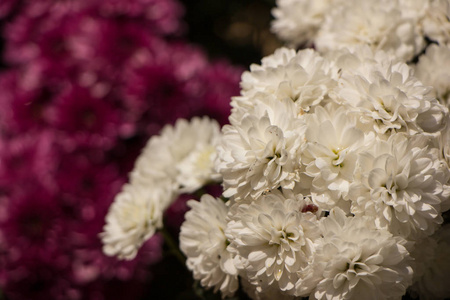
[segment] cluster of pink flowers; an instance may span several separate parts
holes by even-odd
[[[131,299],[139,297],[151,275],[148,266],[161,259],[162,238],[158,235],[149,240],[132,261],[121,261],[103,255],[98,234],[102,230],[105,215],[114,197],[124,183],[136,157],[147,140],[167,123],[174,123],[176,119],[208,114],[223,124],[228,120],[230,96],[238,95],[241,70],[222,61],[210,63],[202,51],[182,40],[185,27],[181,19],[183,8],[176,0],[21,0],[0,3],[0,17],[7,21],[3,23],[4,48],[2,62],[7,68],[0,72],[0,200],[0,287],[10,299]],[[173,224],[180,224],[180,220],[172,220]]]

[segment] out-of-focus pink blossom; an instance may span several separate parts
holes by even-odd
[[[1,2],[0,3],[0,18],[6,18],[11,12],[14,8],[15,4],[16,4],[17,0],[5,0]]]
[[[166,124],[181,118],[209,115],[225,123],[229,113],[230,96],[239,95],[239,69],[222,62],[211,64],[200,49],[180,40],[174,41],[185,30],[181,18],[184,9],[176,0],[6,0],[0,1],[0,17],[5,16],[3,65],[10,69],[0,72],[0,285],[9,299],[63,299],[76,300],[139,299],[152,276],[149,266],[161,260],[163,239],[157,234],[145,243],[133,261],[121,261],[104,255],[99,237],[108,208],[124,182],[144,144]],[[187,208],[185,199],[179,199],[166,213],[167,225],[178,231]]]
[[[115,143],[120,130],[120,112],[114,107],[112,102],[104,101],[104,96],[109,92],[107,86],[105,91],[99,91],[100,95],[95,95],[91,89],[75,86],[71,86],[57,97],[53,100],[52,106],[49,110],[49,125],[53,127],[56,131],[61,131],[70,137],[75,146],[82,146],[86,144],[93,145],[97,145],[105,149],[111,148]]]
[[[181,21],[181,18],[184,14],[184,8],[180,3],[173,0],[138,0],[134,1],[124,0],[97,0],[95,5],[98,6],[99,14],[108,17],[117,17],[126,16],[134,19],[135,20],[140,20],[154,33],[159,35],[176,34],[180,34],[184,29],[184,25]]]
[[[5,137],[0,140],[0,186],[1,194],[9,195],[18,191],[22,192],[30,188],[28,184],[39,184],[50,190],[55,190],[54,178],[58,165],[60,154],[60,150],[56,142],[57,136],[53,131],[49,130],[43,131],[25,132],[21,135],[12,137]]]
[[[199,114],[207,115],[217,120],[222,125],[227,124],[229,113],[231,109],[230,102],[231,97],[239,95],[240,92],[238,83],[240,80],[243,69],[235,67],[224,61],[220,61],[210,65],[202,72],[201,77],[202,86],[207,86],[207,89],[202,89],[202,93],[200,96],[202,103]]]

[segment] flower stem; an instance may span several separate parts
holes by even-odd
[[[186,259],[186,258],[180,250],[170,233],[169,233],[165,227],[164,227],[159,230],[162,235],[166,244],[169,248],[169,253],[174,255],[182,265],[185,265]]]

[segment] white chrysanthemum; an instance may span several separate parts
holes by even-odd
[[[399,1],[391,0],[367,1],[351,0],[341,2],[337,5],[326,16],[324,24],[319,32],[315,41],[315,45],[319,51],[323,52],[331,50],[336,50],[345,47],[352,47],[358,45],[367,45],[376,51],[381,49],[394,54],[405,61],[410,60],[423,49],[424,43],[422,34],[418,31],[417,20],[411,18],[410,12],[405,16],[402,12],[402,7]]]
[[[417,264],[419,264],[418,273],[417,280],[411,288],[412,292],[424,300],[442,300],[450,298],[450,286],[447,281],[450,277],[450,261],[449,257],[450,249],[450,225],[448,224],[439,229],[433,236],[417,244],[413,254]]]
[[[435,41],[442,45],[450,46],[450,2],[447,0],[431,0],[431,3],[426,15],[425,19],[423,22],[424,33],[430,40]]]
[[[193,271],[193,275],[196,280],[200,280],[201,285],[207,288],[214,288],[214,292],[221,291],[222,297],[232,296],[238,287],[237,269],[235,268],[231,254],[226,249],[228,242],[224,234],[227,222],[226,217],[228,210],[224,203],[221,199],[216,199],[209,195],[203,195],[200,202],[193,200],[187,202],[192,209],[185,214],[185,222],[181,225],[180,240],[180,248],[187,257],[186,263],[189,270]]]
[[[364,150],[369,142],[373,140],[374,134],[365,135],[363,131],[357,128],[357,116],[350,114],[347,108],[342,106],[339,107],[328,105],[326,109],[318,106],[313,113],[306,116],[306,120],[308,127],[305,134],[306,142],[303,153],[302,162],[306,165],[305,174],[313,178],[311,188],[313,199],[322,209],[328,210],[337,205],[341,199],[347,195],[349,186],[353,179],[353,175],[356,164],[358,153]]]
[[[173,190],[177,190],[176,181],[177,172],[174,159],[170,151],[169,150],[171,141],[164,135],[154,135],[149,140],[136,161],[133,169],[130,174],[130,180],[131,184],[136,185],[159,184],[162,182],[165,184],[169,183],[172,187]],[[163,128],[167,130],[170,125],[167,125]]]
[[[158,228],[162,228],[162,222],[163,212],[171,202],[172,196],[170,187],[165,188],[161,185],[155,186],[147,186],[126,184],[120,193],[116,195],[114,202],[110,207],[106,219],[106,223],[100,236],[103,243],[103,252],[110,256],[116,256],[121,259],[125,259],[129,260],[134,258],[142,244],[152,236]]]
[[[424,84],[433,86],[435,95],[442,103],[448,107],[450,107],[450,49],[448,46],[442,45],[431,44],[427,49],[425,54],[420,57],[415,69],[416,73],[415,74]]]
[[[335,101],[352,106],[352,110],[361,114],[361,122],[372,122],[375,130],[382,134],[392,130],[399,131],[406,131],[412,134],[418,132],[434,132],[442,129],[448,118],[448,109],[441,105],[430,93],[431,88],[423,85],[413,74],[412,69],[404,63],[392,61],[389,57],[381,51],[372,52],[372,58],[367,48],[363,47],[352,51],[339,51],[343,55],[335,54],[336,66],[341,69],[341,76],[338,87],[333,94]]]
[[[430,6],[430,0],[398,0],[398,3],[401,8],[402,12],[402,16],[406,18],[410,18],[419,22],[418,26],[422,26],[420,25],[428,10]]]
[[[272,13],[275,18],[271,25],[272,31],[281,39],[294,46],[303,45],[309,45],[316,35],[323,22],[325,14],[326,14],[341,0],[317,0],[313,1],[309,0],[276,0],[277,7],[272,10]]]
[[[194,118],[191,123],[189,130],[183,133],[185,139],[190,139],[195,142],[194,146],[184,157],[177,165],[178,174],[177,179],[178,184],[181,188],[181,192],[190,193],[198,189],[210,181],[217,181],[221,176],[214,171],[214,163],[217,156],[216,147],[220,139],[221,134],[219,124],[214,120],[205,117],[202,119]],[[186,143],[175,143],[175,147],[187,148]]]
[[[281,48],[276,50],[274,54],[263,58],[261,65],[254,64],[250,66],[250,72],[243,72],[241,83],[242,90],[241,92],[242,96],[237,97],[233,97],[232,104],[234,108],[230,120],[232,124],[237,124],[245,113],[247,112],[258,103],[260,98],[264,98],[270,95],[281,101],[287,99],[295,103],[298,110],[308,111],[311,106],[317,105],[326,98],[329,90],[335,83],[331,78],[330,69],[327,63],[318,53],[311,49],[302,50],[296,53],[293,49]]]
[[[220,128],[216,121],[206,117],[200,118],[195,117],[190,121],[180,119],[176,122],[175,126],[167,125],[163,128],[159,136],[153,136],[149,141],[137,161],[131,177],[132,182],[138,182],[141,184],[164,180],[171,180],[174,184],[174,189],[178,192],[193,192],[208,182],[213,180],[217,180],[217,175],[214,171],[214,162],[216,158],[215,146],[220,136]]]
[[[244,272],[250,283],[255,286],[258,293],[264,293],[265,289],[278,288],[288,294],[294,293],[294,285],[299,279],[299,271],[306,267],[311,260],[314,252],[314,242],[319,236],[317,216],[310,211],[302,212],[303,208],[307,205],[302,195],[298,195],[296,199],[286,199],[282,193],[276,190],[248,204],[239,205],[235,214],[229,216],[232,220],[227,224],[226,235],[230,242],[229,248],[235,255],[235,265]]]
[[[327,218],[323,218],[320,223],[323,238],[318,241],[314,261],[310,266],[312,274],[307,280],[297,282],[298,291],[311,288],[307,284],[312,284],[314,288],[309,299],[371,299],[375,300],[390,299],[399,299],[406,293],[406,289],[411,283],[412,275],[409,254],[405,246],[406,240],[400,237],[394,237],[389,231],[377,229],[370,218],[346,217],[344,212],[339,209],[333,209]]]
[[[350,187],[349,197],[352,201],[352,212],[357,215],[373,216],[376,220],[378,226],[389,229],[393,234],[412,239],[432,234],[438,225],[442,223],[441,206],[448,191],[447,182],[449,174],[449,170],[446,163],[440,158],[439,149],[434,147],[435,142],[429,137],[418,135],[410,137],[403,134],[394,134],[386,141],[376,141],[371,149],[364,153],[360,154],[355,181]]]
[[[224,193],[225,197],[233,197],[237,201],[250,196],[255,199],[265,191],[280,187],[293,188],[295,181],[299,163],[298,151],[302,141],[304,124],[296,116],[294,104],[289,100],[280,101],[270,98],[266,98],[266,103],[261,102],[254,110],[252,114],[246,114],[239,126],[227,125],[223,126],[223,135],[221,143],[218,148],[218,159],[216,163],[216,169],[223,177]]]

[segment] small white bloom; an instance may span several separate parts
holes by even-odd
[[[221,177],[214,171],[214,162],[216,158],[215,146],[220,136],[220,130],[217,122],[206,117],[200,118],[196,117],[189,121],[180,118],[174,126],[166,125],[162,130],[160,135],[152,137],[137,160],[131,175],[131,181],[143,184],[150,182],[156,182],[169,180],[173,182],[174,190],[178,193],[188,193],[193,192],[210,181],[215,181]]]
[[[442,300],[450,298],[450,286],[447,281],[450,277],[450,261],[449,257],[450,249],[450,225],[448,224],[439,229],[433,236],[417,244],[413,254],[416,259],[416,263],[419,264],[419,268],[414,271],[419,273],[416,277],[416,281],[410,289],[423,300]]]
[[[281,101],[286,99],[294,102],[298,111],[309,111],[310,107],[317,105],[327,99],[329,89],[335,85],[335,81],[331,77],[331,71],[327,62],[318,53],[311,49],[302,50],[298,52],[291,49],[281,48],[276,50],[274,54],[263,58],[261,66],[254,64],[250,66],[250,72],[243,72],[241,83],[242,89],[240,97],[234,97],[232,100],[233,112],[230,118],[231,124],[238,124],[245,112],[247,112],[258,103],[260,98],[266,97],[270,95]]]
[[[449,46],[432,44],[427,49],[424,55],[420,56],[419,61],[415,67],[416,75],[424,84],[433,86],[435,95],[439,99],[443,105],[450,107],[450,50]]]
[[[189,270],[193,271],[193,275],[196,280],[200,280],[201,284],[206,288],[210,288],[214,287],[214,292],[221,291],[222,297],[232,296],[237,289],[239,284],[237,277],[238,273],[233,263],[231,253],[226,250],[228,243],[227,239],[224,234],[225,229],[227,224],[226,217],[228,210],[224,203],[221,199],[216,199],[209,195],[203,195],[200,201],[191,200],[187,203],[192,209],[185,214],[185,222],[181,225],[180,240],[180,248],[187,257],[186,263]]]
[[[161,184],[160,183],[172,185],[172,190],[176,191],[176,180],[177,172],[174,159],[170,151],[168,151],[171,141],[167,139],[165,135],[154,135],[149,140],[136,161],[133,169],[130,174],[130,183],[134,185]],[[167,125],[164,129],[166,129],[171,125]]]
[[[313,178],[311,186],[311,192],[317,205],[323,209],[328,210],[337,205],[341,199],[347,195],[349,186],[353,181],[353,175],[359,151],[363,151],[374,137],[374,133],[370,134],[366,136],[362,130],[357,128],[357,116],[349,112],[347,107],[343,106],[328,105],[326,110],[321,107],[317,107],[314,112],[306,116],[306,121],[308,125],[305,135],[306,141],[303,153],[302,162],[306,165],[305,174]]]
[[[409,254],[405,246],[406,240],[394,236],[386,230],[377,229],[370,218],[346,217],[344,212],[339,209],[333,209],[328,217],[321,219],[320,226],[323,238],[318,239],[314,261],[310,266],[312,275],[304,281],[298,281],[297,290],[309,289],[312,284],[314,289],[311,294],[310,298],[315,299],[398,299],[406,293],[406,289],[411,283],[412,275]]]
[[[351,211],[357,215],[373,216],[380,227],[386,228],[394,234],[413,239],[432,234],[438,225],[442,223],[441,206],[448,192],[447,182],[449,170],[446,163],[440,158],[439,149],[434,147],[433,138],[420,135],[409,137],[403,134],[394,134],[386,141],[376,141],[371,149],[360,155],[355,180],[350,186],[349,198],[352,202]]]
[[[224,125],[223,130],[223,137],[218,149],[218,159],[216,163],[216,169],[223,177],[224,193],[225,197],[233,197],[237,202],[249,196],[256,198],[265,191],[275,189],[279,187],[290,188],[294,186],[299,165],[298,151],[303,139],[303,132],[304,124],[297,118],[293,101],[285,99],[279,101],[270,97],[261,100],[260,104],[253,109],[252,114],[246,114],[239,125]]]
[[[187,130],[181,133],[185,139],[189,139],[194,142],[193,148],[189,149],[190,143],[188,146],[184,144],[175,143],[175,147],[182,147],[185,151],[189,150],[177,164],[178,175],[176,179],[180,188],[180,192],[187,193],[191,193],[198,189],[207,183],[212,181],[216,181],[220,180],[220,175],[215,172],[214,167],[214,162],[217,156],[216,147],[220,139],[221,134],[219,124],[214,120],[205,117],[204,119],[194,118],[191,122]]]
[[[438,42],[441,45],[445,45],[450,46],[450,2],[447,0],[431,0],[430,8],[426,12],[425,20],[423,21],[423,25],[425,34],[430,40]]]
[[[340,0],[318,0],[314,1],[306,0],[276,0],[277,7],[272,10],[272,13],[275,18],[271,25],[271,30],[281,39],[294,46],[305,45],[311,44],[322,24],[325,16]]]
[[[282,193],[276,190],[257,199],[249,204],[240,204],[235,214],[229,215],[231,219],[227,226],[226,235],[230,242],[229,249],[236,255],[235,260],[236,267],[242,270],[251,284],[255,286],[258,293],[264,293],[265,289],[278,288],[288,294],[294,294],[294,285],[299,279],[299,271],[306,267],[312,258],[314,250],[314,240],[319,239],[318,222],[316,215],[309,211],[301,212],[307,204],[302,195],[297,195],[296,199],[286,199]]]
[[[172,195],[169,187],[157,186],[146,186],[125,184],[121,192],[115,197],[114,203],[110,206],[106,219],[106,223],[100,236],[103,243],[103,252],[107,255],[112,256],[116,256],[121,259],[131,260],[136,256],[137,252],[143,243],[153,236],[157,228],[162,228],[162,222],[163,212],[171,202]]]
[[[408,18],[415,20],[419,22],[418,26],[421,26],[421,23],[427,12],[430,6],[430,2],[433,0],[398,0],[399,5],[401,8],[403,17]],[[422,30],[419,31],[422,32]]]
[[[373,123],[374,130],[382,134],[391,131],[405,131],[411,134],[418,132],[436,132],[444,127],[448,118],[448,110],[437,101],[431,94],[431,88],[423,85],[413,74],[412,68],[403,63],[394,61],[381,51],[374,52],[371,59],[370,50],[364,47],[349,51],[340,51],[343,55],[335,54],[336,65],[341,71],[338,87],[333,94],[334,100],[339,103],[350,105],[355,112],[361,114],[361,122]]]
[[[335,50],[345,47],[352,47],[358,45],[368,45],[374,50],[384,50],[394,54],[404,61],[410,60],[423,49],[424,45],[423,37],[417,26],[418,20],[411,18],[411,14],[409,10],[405,10],[406,16],[403,12],[399,1],[389,0],[369,1],[351,0],[339,2],[326,16],[324,23],[319,32],[315,41],[315,45],[319,51],[323,52],[331,50]]]

